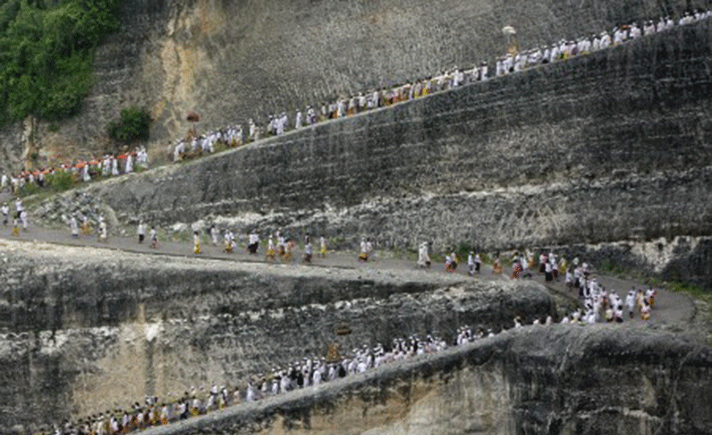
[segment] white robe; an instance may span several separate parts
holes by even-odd
[[[419,251],[419,255],[418,264],[420,266],[426,266],[429,261],[430,263],[430,259],[428,253],[428,249],[427,244],[421,244]]]
[[[296,113],[295,122],[295,129],[298,129],[302,127],[302,113],[303,112],[299,111]]]

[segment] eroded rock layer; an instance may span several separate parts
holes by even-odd
[[[356,377],[249,405],[245,405],[178,426],[152,430],[150,434],[192,435],[197,434],[332,434],[416,434],[420,435],[511,434],[587,435],[610,433],[641,435],[653,433],[680,434],[712,434],[711,403],[700,398],[712,395],[712,354],[708,348],[669,334],[590,326],[553,325],[510,330],[467,346],[398,366],[386,366]]]
[[[0,427],[7,429],[19,423],[27,428],[126,406],[148,395],[177,398],[192,387],[210,387],[211,382],[243,387],[248,378],[307,357],[326,357],[330,345],[335,344],[346,355],[351,349],[380,342],[388,346],[394,337],[434,334],[453,342],[456,329],[464,325],[496,330],[511,327],[515,315],[528,319],[556,315],[554,302],[542,287],[534,283],[463,282],[462,277],[421,273],[414,270],[396,272],[240,263],[117,253],[104,250],[41,246],[26,253],[20,244],[10,244],[17,250],[3,250],[0,295],[0,360],[4,369],[0,375]],[[349,330],[346,336],[337,335],[337,330]]]
[[[366,234],[388,247],[415,249],[418,240],[432,240],[436,251],[464,243],[489,250],[548,244],[594,243],[681,236],[709,236],[712,211],[709,200],[712,183],[712,123],[709,116],[712,91],[710,22],[704,22],[648,37],[615,48],[431,96],[391,108],[306,129],[251,146],[183,165],[91,187],[88,192],[113,208],[120,222],[136,222],[139,217],[165,225],[177,222],[214,221],[246,231],[252,225],[265,229],[282,226],[351,242]]]

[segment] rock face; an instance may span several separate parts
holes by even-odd
[[[36,135],[41,154],[70,156],[79,153],[103,151],[107,141],[104,128],[126,105],[147,106],[155,120],[151,133],[151,147],[155,157],[163,155],[167,142],[186,134],[186,114],[194,109],[202,115],[201,130],[220,127],[254,118],[264,120],[271,114],[418,77],[432,76],[447,68],[494,60],[506,50],[501,28],[506,25],[517,27],[520,44],[524,49],[596,33],[622,23],[656,18],[667,13],[675,17],[690,9],[709,6],[704,0],[543,1],[464,0],[392,0],[388,1],[282,0],[231,2],[204,0],[130,0],[123,2],[122,28],[97,51],[95,65],[96,82],[79,116],[51,127],[48,123],[39,124]],[[0,137],[4,149],[15,140],[4,129]],[[0,170],[5,170],[6,160],[1,160]]]
[[[687,282],[703,288],[712,288],[712,240],[708,237],[689,237],[679,236],[671,239],[661,238],[648,241],[634,240],[589,245],[585,244],[574,244],[563,246],[552,246],[541,249],[547,252],[554,251],[563,257],[570,259],[578,257],[595,266],[598,272],[605,274],[614,275],[634,270],[639,276],[657,276],[667,281],[678,282]]]
[[[226,226],[291,226],[351,241],[368,234],[389,247],[414,249],[418,240],[433,240],[436,251],[463,243],[493,250],[552,244],[593,243],[665,237],[709,235],[712,210],[707,200],[712,184],[712,124],[708,115],[712,83],[708,70],[712,54],[709,22],[682,27],[605,51],[438,94],[403,105],[321,125],[199,161],[90,188],[89,192],[116,210],[119,221],[135,221],[139,216],[166,225],[179,221],[224,220]]]
[[[395,367],[386,366],[365,374],[254,404],[241,406],[179,425],[152,430],[146,434],[178,435],[240,433],[279,434],[416,434],[421,435],[510,434],[589,435],[605,433],[646,434],[712,434],[711,403],[700,398],[712,395],[712,353],[709,349],[667,334],[600,327],[554,326],[511,330],[462,348]]]
[[[514,315],[530,320],[556,314],[553,299],[536,283],[486,283],[410,271],[396,273],[371,270],[273,266],[129,254],[100,250],[42,246],[27,253],[19,244],[9,245],[17,250],[2,250],[0,278],[0,361],[5,368],[0,376],[0,425],[0,432],[19,424],[28,427],[123,407],[147,395],[176,398],[193,385],[199,387],[215,383],[244,386],[248,378],[305,357],[326,356],[330,344],[337,344],[345,356],[355,347],[389,342],[399,336],[437,334],[453,342],[456,329],[462,325],[498,330],[511,327]],[[338,337],[335,330],[346,327],[352,334]]]

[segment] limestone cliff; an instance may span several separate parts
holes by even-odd
[[[604,51],[437,94],[394,107],[323,124],[195,162],[93,185],[85,191],[117,211],[119,221],[133,224],[140,218],[165,225],[181,222],[212,222],[241,231],[256,227],[265,232],[279,227],[325,235],[349,243],[364,235],[374,237],[382,246],[414,249],[420,239],[431,240],[438,251],[462,244],[495,250],[550,245],[654,240],[710,236],[712,209],[708,199],[712,193],[712,125],[710,118],[712,43],[710,22],[705,21]],[[704,269],[710,243],[703,241],[693,263]],[[39,217],[70,209],[63,203],[36,210]],[[678,267],[681,276],[710,274]]]
[[[601,327],[549,326],[530,327],[509,331],[464,347],[395,367],[386,366],[365,374],[254,404],[245,405],[179,425],[150,430],[147,435],[239,434],[370,435],[382,434],[403,435],[514,435],[577,435],[612,434],[645,435],[655,433],[687,435],[712,433],[711,404],[700,398],[712,395],[712,356],[710,349],[667,334]]]
[[[202,114],[201,130],[245,122],[248,117],[264,118],[269,114],[418,77],[423,77],[457,65],[463,67],[501,55],[506,45],[500,30],[505,25],[516,26],[520,43],[524,48],[590,34],[630,21],[654,18],[666,14],[677,15],[690,8],[708,6],[704,0],[542,1],[464,0],[398,0],[394,1],[284,0],[130,0],[123,2],[121,29],[96,52],[95,83],[80,115],[53,126],[41,122],[37,127],[35,143],[43,156],[72,155],[103,151],[107,140],[103,127],[127,105],[140,105],[149,108],[155,120],[150,140],[154,158],[163,156],[167,142],[184,134],[188,127],[184,117],[192,109]],[[24,145],[11,126],[0,132],[0,149],[13,150]],[[0,161],[0,171],[15,163],[22,152],[12,151],[13,159]]]
[[[129,254],[97,249],[11,243],[0,247],[0,380],[0,433],[18,424],[34,430],[67,417],[80,417],[128,405],[148,394],[175,399],[191,388],[209,387],[211,382],[244,388],[247,378],[308,357],[326,357],[329,345],[336,344],[345,356],[355,347],[389,343],[398,336],[435,334],[453,342],[458,326],[499,330],[511,327],[514,315],[528,320],[556,314],[552,297],[537,283],[492,283],[412,271],[387,271],[256,264]],[[346,327],[352,333],[339,337],[335,330]]]

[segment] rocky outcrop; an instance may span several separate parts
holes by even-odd
[[[221,127],[253,118],[265,120],[267,115],[411,79],[435,74],[454,65],[466,67],[484,60],[492,61],[506,50],[501,28],[509,24],[517,28],[520,44],[524,49],[596,33],[622,23],[656,18],[667,13],[675,17],[692,8],[709,6],[704,0],[547,1],[543,2],[488,0],[469,2],[460,0],[416,1],[354,1],[347,4],[338,0],[302,1],[281,0],[234,2],[202,0],[132,0],[122,2],[122,28],[102,45],[95,55],[95,83],[79,116],[57,124],[41,123],[36,130],[36,142],[41,154],[71,156],[103,151],[108,144],[104,128],[127,105],[147,106],[154,120],[151,135],[152,158],[162,158],[167,143],[187,133],[186,114],[194,109],[202,115],[200,130]],[[6,128],[0,135],[3,144],[14,143]],[[0,160],[0,170],[6,170],[6,160]]]
[[[434,334],[453,342],[456,329],[464,325],[498,331],[512,326],[514,315],[530,320],[556,314],[553,298],[537,283],[493,283],[453,276],[409,271],[269,265],[122,253],[98,249],[10,243],[1,250],[0,289],[0,362],[6,368],[0,376],[0,395],[6,398],[0,405],[0,428],[44,424],[126,406],[148,394],[175,399],[192,386],[210,386],[210,382],[244,387],[247,378],[309,356],[326,356],[330,345],[336,345],[345,356],[355,347],[391,342],[394,337]],[[341,328],[351,332],[347,336],[336,335]]]
[[[712,395],[712,354],[709,348],[667,334],[627,329],[557,325],[511,330],[470,345],[396,366],[386,366],[365,374],[254,404],[244,405],[178,425],[153,430],[146,433],[172,435],[243,433],[276,434],[381,434],[511,434],[588,435],[604,433],[646,434],[653,433],[680,434],[712,434],[711,404],[698,398]]]

